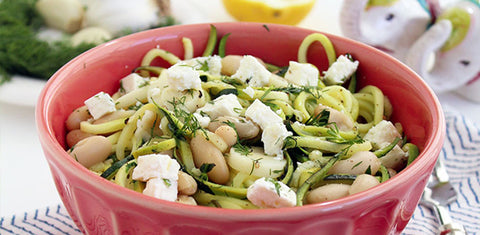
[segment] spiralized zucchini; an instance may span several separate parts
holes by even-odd
[[[306,203],[317,203],[315,195],[327,184],[334,182],[347,185],[354,184],[357,174],[353,174],[353,169],[362,166],[366,160],[356,161],[348,170],[348,159],[367,159],[359,156],[365,153],[378,154],[361,174],[371,175],[381,182],[388,180],[393,172],[401,170],[415,159],[419,150],[394,128],[392,133],[398,137],[396,141],[374,137],[387,135],[377,125],[390,115],[392,107],[380,89],[374,86],[367,86],[360,89],[344,84],[327,86],[323,85],[321,73],[318,77],[318,86],[303,86],[290,84],[282,79],[288,67],[274,65],[236,72],[250,73],[252,80],[259,73],[268,74],[267,78],[261,87],[251,87],[249,79],[242,81],[235,75],[218,74],[224,58],[231,56],[226,54],[225,45],[230,34],[219,37],[213,25],[202,57],[192,58],[194,48],[190,39],[185,37],[181,39],[185,49],[184,60],[163,49],[154,48],[147,52],[136,71],[149,82],[126,94],[119,90],[114,96],[117,110],[135,109],[135,113],[131,116],[99,124],[88,121],[81,122],[81,130],[88,133],[107,136],[112,144],[111,157],[89,168],[94,172],[121,186],[140,192],[146,189],[145,183],[132,178],[138,159],[145,155],[161,153],[166,154],[177,161],[182,170],[194,179],[198,187],[195,193],[190,195],[198,205],[237,209],[251,209],[267,207],[272,205],[254,203],[248,190],[261,178],[265,178],[275,186],[272,190],[282,199],[280,188],[285,186],[295,193],[295,205],[300,206]],[[306,54],[314,41],[319,41],[325,49],[330,67],[338,57],[330,40],[323,34],[316,33],[306,37],[299,45],[298,62],[307,65]],[[186,76],[191,73],[202,82],[197,88],[174,89],[175,86],[187,86],[190,80],[175,85],[172,76]],[[402,161],[388,170],[381,161],[398,145]],[[176,67],[189,67],[187,72],[172,75],[171,69],[151,66],[152,61],[159,57]],[[213,56],[218,38],[222,38],[219,50],[222,56]],[[280,153],[267,153],[267,149],[279,146]],[[219,178],[216,168],[225,171]],[[268,80],[268,76],[275,76],[274,80]],[[266,67],[278,70],[269,72]],[[237,56],[241,64],[243,56]],[[218,158],[209,160],[214,154]],[[272,114],[276,117],[267,119]]]

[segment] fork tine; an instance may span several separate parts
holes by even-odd
[[[437,159],[437,160],[436,164],[434,168],[434,172],[439,183],[448,183],[450,179],[442,159],[440,156]]]
[[[436,215],[441,225],[440,230],[440,234],[459,235],[465,235],[466,233],[465,228],[460,224],[453,222],[452,218],[450,217],[449,212],[446,206],[457,199],[457,193],[456,191],[449,181],[449,177],[443,162],[440,157],[439,157],[434,168],[434,172],[431,177],[430,176],[429,182],[423,193],[421,200],[421,203],[434,209]],[[433,178],[433,174],[436,176],[436,183]]]
[[[457,193],[453,186],[448,182],[446,183],[440,183],[433,187],[431,196],[434,200],[438,201],[438,203],[445,206],[453,202],[457,199]]]

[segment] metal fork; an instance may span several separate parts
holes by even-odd
[[[434,168],[434,174],[430,177],[429,182],[422,195],[421,204],[429,207],[433,209],[440,223],[439,234],[444,235],[463,235],[467,234],[464,227],[460,224],[453,221],[446,207],[457,199],[457,193],[456,191],[449,181],[449,177],[446,170],[442,160],[439,157]]]

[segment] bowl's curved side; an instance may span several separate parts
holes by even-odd
[[[379,86],[389,98],[395,108],[393,119],[401,122],[409,138],[421,147],[422,153],[413,164],[385,183],[367,191],[331,202],[301,207],[270,210],[241,211],[191,206],[158,200],[121,187],[95,175],[69,157],[64,148],[65,129],[64,122],[71,111],[82,104],[84,100],[100,91],[113,93],[118,87],[118,80],[129,73],[140,64],[141,59],[148,50],[158,46],[182,57],[183,53],[182,37],[190,37],[194,44],[195,56],[200,56],[206,43],[210,26],[207,24],[168,27],[134,34],[105,44],[91,50],[74,59],[56,73],[49,81],[42,92],[37,105],[36,120],[41,142],[59,193],[68,211],[80,229],[86,233],[105,233],[109,234],[132,233],[184,233],[193,231],[197,234],[244,233],[283,234],[312,232],[330,234],[376,234],[399,233],[405,227],[417,204],[443,143],[445,128],[443,115],[438,101],[426,84],[413,72],[394,59],[368,46],[328,34],[338,54],[351,53],[355,59],[360,60],[359,83],[363,86],[369,84]],[[215,25],[220,36],[232,32],[226,44],[226,54],[253,54],[272,64],[287,65],[289,60],[297,60],[297,50],[303,38],[314,31],[287,26],[246,23],[220,23]],[[309,61],[324,70],[328,66],[323,48],[315,43],[310,49],[308,56]],[[159,60],[155,63],[165,64]]]

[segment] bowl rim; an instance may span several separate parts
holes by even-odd
[[[419,75],[398,60],[379,50],[367,45],[348,38],[319,31],[292,26],[273,24],[268,24],[245,22],[221,22],[219,23],[204,23],[184,25],[178,25],[148,30],[133,34],[102,44],[83,53],[70,61],[56,72],[47,82],[38,99],[35,111],[37,128],[44,152],[50,152],[52,157],[48,162],[53,161],[70,166],[65,168],[72,173],[77,174],[89,181],[92,186],[138,205],[146,205],[155,210],[161,210],[167,208],[173,212],[181,214],[187,213],[192,215],[218,219],[226,215],[231,219],[240,220],[253,219],[261,221],[267,218],[287,219],[292,216],[307,215],[320,210],[325,212],[345,209],[367,200],[373,195],[380,195],[393,188],[401,185],[404,178],[413,176],[432,158],[438,158],[438,153],[434,156],[425,156],[439,151],[438,146],[442,146],[445,136],[445,118],[439,101],[431,88],[421,79]],[[357,47],[368,47],[372,54],[394,62],[407,73],[409,77],[414,77],[419,86],[429,94],[429,98],[435,105],[432,111],[433,118],[432,123],[432,136],[425,140],[426,144],[423,150],[413,163],[393,177],[387,183],[383,183],[365,191],[342,198],[318,204],[310,204],[299,207],[270,209],[261,209],[247,210],[239,210],[188,205],[157,199],[120,186],[98,176],[69,157],[65,149],[56,140],[54,131],[49,122],[48,117],[51,108],[48,104],[52,101],[55,91],[61,89],[62,83],[66,78],[61,75],[72,70],[72,66],[79,62],[79,58],[93,55],[113,47],[115,48],[124,41],[154,37],[155,33],[164,31],[183,30],[200,27],[210,28],[210,25],[235,28],[240,25],[247,27],[255,27],[268,25],[269,28],[275,28],[285,30],[296,30],[309,33],[320,32],[331,39],[344,41]],[[365,197],[368,193],[369,197]]]

